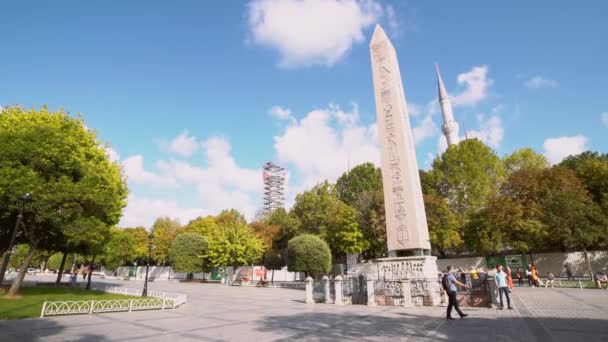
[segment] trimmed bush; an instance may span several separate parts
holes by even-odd
[[[181,233],[173,240],[169,249],[169,258],[175,271],[178,272],[189,273],[189,279],[191,273],[201,272],[204,271],[205,264],[204,259],[200,257],[206,252],[207,247],[207,243],[202,235],[195,233]]]
[[[49,270],[54,271],[58,270],[61,266],[61,262],[63,257],[63,253],[55,253],[49,257],[48,261],[46,266]],[[73,253],[69,253],[67,257],[64,266],[64,270],[70,270],[72,266],[74,257]]]
[[[305,234],[296,237],[290,240],[288,244],[288,267],[290,271],[312,273],[328,273],[331,267],[331,252],[327,243],[318,237],[317,236]]]

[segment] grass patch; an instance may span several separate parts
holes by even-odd
[[[0,320],[21,319],[28,318],[39,317],[41,312],[44,301],[77,301],[92,300],[121,299],[140,298],[142,297],[129,296],[118,294],[107,293],[99,291],[88,291],[77,288],[57,287],[23,287],[19,293],[19,295],[11,298],[4,295],[0,295]]]

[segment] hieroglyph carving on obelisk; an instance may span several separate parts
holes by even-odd
[[[416,158],[415,149],[396,52],[384,31],[377,24],[370,45],[373,80],[377,110],[378,132],[381,149],[381,162],[384,192],[387,233],[387,240],[389,256],[397,256],[397,250],[430,250],[429,236],[421,187]]]

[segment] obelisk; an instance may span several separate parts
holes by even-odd
[[[396,53],[394,48],[381,26],[377,24],[370,45],[373,80],[377,110],[378,132],[381,149],[381,163],[384,192],[388,251],[390,257],[430,255],[430,247],[429,236],[412,132]]]

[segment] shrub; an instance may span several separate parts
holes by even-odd
[[[63,253],[55,253],[49,257],[46,267],[50,270],[53,271],[60,269],[61,263],[63,257]],[[64,270],[68,269],[67,270],[71,269],[73,262],[73,258],[74,258],[73,254],[68,254],[66,261],[64,265]]]
[[[207,243],[202,235],[195,233],[181,233],[172,242],[169,249],[169,258],[175,271],[177,272],[192,273],[204,271],[205,263],[201,255],[205,253],[207,248]]]
[[[328,273],[331,267],[331,252],[327,243],[318,237],[317,236],[305,234],[291,239],[288,244],[288,267],[290,271],[313,273]]]

